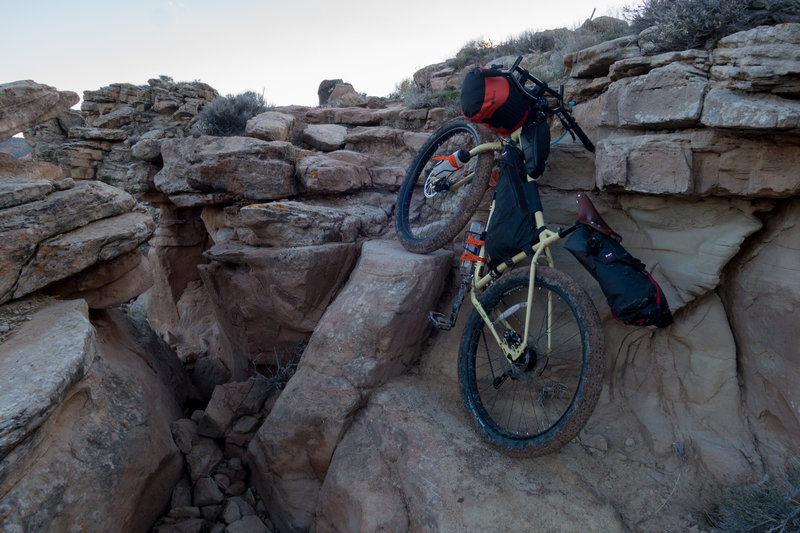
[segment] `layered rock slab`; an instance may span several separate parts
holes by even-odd
[[[403,376],[376,391],[337,447],[321,490],[314,525],[316,532],[429,531],[601,531],[626,531],[615,509],[596,494],[594,488],[567,467],[568,458],[555,456],[546,461],[511,458],[485,446],[473,427],[458,410],[460,406],[441,392],[447,387],[431,378]],[[531,513],[531,504],[535,501],[535,513]]]
[[[156,343],[143,350],[139,343],[142,333],[117,311],[97,315],[94,325],[88,322],[86,304],[79,300],[57,303],[39,312],[0,346],[0,359],[4,368],[0,382],[4,391],[0,411],[5,436],[0,467],[0,514],[4,528],[13,531],[68,531],[80,524],[93,531],[147,531],[169,501],[171,490],[182,473],[182,460],[170,434],[169,422],[180,417],[186,392],[184,375],[173,357]]]
[[[374,388],[406,370],[415,360],[429,327],[423,309],[432,309],[440,294],[452,254],[441,250],[425,256],[408,253],[395,241],[367,241],[363,246],[361,258],[346,286],[328,308],[314,331],[295,374],[278,400],[248,449],[248,458],[257,486],[285,531],[307,530],[311,525],[320,488],[327,473],[334,450],[350,424],[353,415],[364,403]]]

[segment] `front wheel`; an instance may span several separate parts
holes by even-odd
[[[462,338],[459,359],[459,379],[464,403],[489,442],[514,455],[539,456],[555,451],[577,436],[596,406],[601,391],[604,368],[604,338],[598,314],[587,294],[570,278],[559,271],[543,266],[537,266],[529,336],[523,339],[529,282],[529,275],[518,275],[496,283],[481,297],[481,303],[500,336],[512,344],[526,343],[523,355],[517,362],[509,362],[480,315],[475,311],[470,316]]]
[[[493,151],[485,152],[471,158],[463,167],[448,174],[438,174],[432,170],[442,159],[462,149],[469,151],[482,142],[481,135],[475,125],[461,119],[446,124],[427,141],[415,158],[405,177],[398,196],[396,219],[397,232],[401,242],[407,250],[417,253],[430,253],[452,242],[473,215],[487,187],[494,162]]]

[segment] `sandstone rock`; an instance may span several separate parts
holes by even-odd
[[[294,116],[287,114],[274,111],[267,111],[256,116],[248,120],[245,129],[245,135],[268,141],[289,141],[296,121]]]
[[[95,264],[108,261],[133,250],[149,238],[154,228],[153,220],[147,212],[132,212],[89,223],[82,227],[40,242],[35,252],[26,262],[20,273],[14,295],[15,299],[33,292],[52,282],[81,271]]]
[[[224,459],[222,451],[213,439],[201,437],[198,437],[193,443],[190,451],[185,457],[189,475],[193,484],[202,478],[206,478],[212,475],[215,469]]]
[[[67,530],[86,519],[86,510],[91,509],[91,526],[100,530],[146,530],[169,503],[171,490],[181,476],[182,461],[170,437],[169,422],[179,417],[185,389],[168,378],[173,372],[164,352],[137,351],[134,330],[119,312],[96,314],[93,328],[74,302],[64,302],[33,318],[17,335],[2,346],[4,350],[13,341],[30,362],[47,354],[56,358],[26,369],[24,380],[31,386],[46,383],[41,378],[49,373],[65,387],[51,408],[39,414],[33,426],[28,419],[28,434],[5,457],[0,478],[0,508],[5,529],[43,531]],[[86,356],[87,351],[94,351],[92,364],[74,364]],[[40,399],[48,395],[45,388],[35,393]],[[3,376],[13,376],[16,372],[9,370]]]
[[[4,244],[0,251],[0,270],[3,274],[0,280],[0,302],[6,301],[14,294],[18,297],[58,279],[62,279],[91,265],[82,255],[85,250],[81,248],[63,248],[62,252],[57,252],[60,243],[76,245],[79,241],[95,247],[94,261],[110,259],[130,250],[147,238],[152,230],[152,220],[147,214],[131,211],[136,205],[135,200],[125,192],[101,183],[83,181],[68,189],[54,192],[39,200],[4,210],[0,223],[0,235]],[[103,218],[123,216],[124,221],[135,224],[127,228],[111,227],[104,229]],[[44,258],[51,253],[62,253],[70,259],[65,263],[48,263]],[[129,237],[118,245],[108,241],[111,235],[121,236],[120,231]],[[47,272],[31,267],[34,263],[43,267]],[[48,241],[47,251],[40,244]],[[106,249],[96,248],[108,245]]]
[[[154,178],[156,189],[171,196],[183,193],[226,193],[254,200],[271,200],[293,195],[298,191],[294,176],[294,165],[290,162],[292,147],[286,143],[275,142],[271,143],[248,137],[218,137],[202,136],[198,138],[169,139],[163,142],[161,148],[164,166]]]
[[[357,92],[352,85],[345,83],[340,83],[335,85],[328,98],[327,104],[336,107],[350,107],[364,105],[366,104],[367,100],[366,96]]]
[[[699,122],[708,85],[707,74],[690,66],[680,63],[672,63],[666,66],[654,69],[645,75],[632,78],[626,78],[612,83],[604,97],[601,124],[614,127],[669,129],[691,127]]]
[[[198,434],[214,438],[224,437],[234,424],[237,419],[243,416],[257,414],[260,410],[269,392],[269,385],[261,380],[247,380],[249,381],[228,383],[216,387],[200,421],[198,425]]]
[[[686,64],[693,68],[706,73],[710,70],[710,63],[711,57],[709,52],[705,50],[688,50],[684,51],[672,51],[656,55],[632,57],[620,60],[611,65],[609,72],[610,81],[615,81],[624,78],[644,75],[656,68],[660,68],[676,62]]]
[[[294,201],[283,201],[266,204],[253,204],[243,207],[240,211],[243,225],[249,229],[248,233],[239,236],[247,244],[255,246],[275,246],[288,247],[317,245],[332,242],[355,242],[358,237],[377,235],[388,223],[388,215],[383,209],[355,203],[347,209]]]
[[[538,180],[539,184],[562,190],[568,190],[589,191],[595,189],[595,172],[594,155],[586,150],[582,144],[569,142],[565,139],[551,149],[545,172]]]
[[[443,383],[423,380],[416,376],[396,379],[373,394],[367,406],[337,447],[320,493],[313,529],[320,532],[347,531],[355,532],[436,530],[443,531],[524,531],[532,528],[530,515],[523,511],[533,497],[539,504],[535,521],[537,530],[626,531],[617,512],[592,486],[564,464],[568,459],[556,455],[537,461],[505,457],[482,445],[473,428],[457,411],[461,407],[441,393]],[[570,502],[581,501],[580,507]]]
[[[627,233],[624,244],[634,256],[641,258],[662,282],[663,289],[673,310],[718,288],[722,270],[737,253],[745,238],[761,228],[761,222],[754,214],[757,208],[750,201],[734,199],[706,199],[698,201],[678,201],[674,199],[622,196],[620,200],[622,210],[631,218],[629,223],[615,221],[617,214],[609,214],[608,223],[619,230],[631,227],[631,221],[635,226],[634,233]]]
[[[641,55],[635,36],[624,36],[584,49],[564,58],[571,77],[590,77],[608,74],[610,66],[617,61]]]
[[[656,454],[667,455],[673,453],[674,442],[681,442],[714,477],[732,482],[745,476],[759,460],[750,431],[741,416],[741,392],[737,383],[736,347],[722,303],[717,295],[709,295],[690,307],[670,329],[656,331],[638,330],[627,335],[614,356],[615,368],[611,389],[621,395],[646,431],[645,437]]]
[[[302,140],[315,149],[327,152],[338,150],[343,148],[347,131],[347,127],[335,124],[311,124],[303,131]]]
[[[596,171],[597,186],[602,189],[623,187],[630,192],[666,194],[737,195],[756,197],[783,197],[795,194],[800,188],[800,179],[792,170],[800,163],[797,137],[791,135],[745,136],[714,130],[608,138],[597,143]]]
[[[342,150],[322,155],[312,156],[301,159],[297,164],[297,173],[303,190],[307,193],[341,193],[355,191],[371,185],[371,177],[368,170],[371,165],[371,159],[367,156],[354,152]]]
[[[307,341],[332,298],[347,277],[357,258],[359,246],[355,244],[328,244],[320,246],[285,248],[256,248],[229,243],[214,246],[206,254],[212,263],[199,267],[204,284],[211,297],[211,301],[227,350],[226,364],[236,380],[245,379],[254,363],[272,365],[287,350],[291,351],[299,343]]]
[[[737,93],[726,89],[711,89],[705,99],[701,121],[704,126],[724,128],[736,128],[742,130],[769,130],[773,132],[792,130],[800,130],[800,103],[773,96],[749,95]]]
[[[0,209],[5,209],[17,206],[23,204],[40,200],[55,189],[52,180],[38,179],[33,179],[22,176],[19,177],[3,177],[0,181]]]
[[[325,108],[312,109],[307,111],[305,117],[309,124],[319,124],[323,123],[344,124],[355,126],[376,126],[383,122],[392,120],[398,117],[403,108],[399,105],[378,109],[371,109],[359,107]]]
[[[45,162],[16,159],[9,154],[0,152],[0,177],[17,178],[25,177],[34,180],[47,179],[55,181],[62,179],[63,175],[62,171],[59,167]],[[0,180],[0,184],[6,183],[6,180]]]
[[[2,370],[2,386],[0,390],[0,458],[4,458],[28,435],[34,432],[67,395],[70,387],[84,377],[96,356],[95,332],[88,320],[88,310],[84,302],[78,301],[60,303],[41,311],[9,340],[0,346],[0,362]]]
[[[208,477],[200,477],[195,483],[193,491],[193,502],[195,506],[200,507],[211,505],[220,505],[224,500],[224,496],[212,478]]]
[[[431,309],[441,291],[445,273],[450,265],[451,253],[438,251],[426,256],[410,254],[393,241],[369,241],[363,245],[362,256],[346,287],[328,308],[315,329],[298,368],[249,447],[248,458],[260,492],[286,529],[304,529],[311,525],[320,487],[328,469],[332,454],[357,409],[362,405],[371,390],[407,369],[416,357],[419,344],[425,339],[428,326],[422,309]]]
[[[116,306],[124,303],[147,291],[152,285],[152,278],[146,257],[139,250],[134,250],[108,261],[94,265],[81,272],[62,281],[54,283],[50,289],[51,293],[62,298],[84,299],[89,307],[93,309],[103,309]]]
[[[632,137],[617,137],[597,142],[596,171],[597,186],[602,190],[609,188],[623,188],[630,191],[652,194],[687,194],[693,190],[692,138],[684,134],[646,135]]]
[[[728,269],[723,295],[735,336],[745,405],[748,415],[748,422],[752,425],[760,443],[769,442],[768,449],[762,451],[766,456],[778,462],[793,454],[793,446],[800,434],[800,417],[795,407],[798,403],[798,392],[792,378],[798,370],[796,340],[800,334],[796,318],[800,300],[800,274],[797,267],[799,257],[800,227],[797,223],[800,207],[796,197],[785,203],[767,224],[762,237],[749,243]]]
[[[758,92],[768,92],[795,99],[800,95],[800,82],[797,77],[800,72],[800,59],[798,59],[797,48],[800,43],[800,31],[795,24],[780,24],[772,27],[762,26],[730,35],[720,40],[713,52],[712,77],[731,89]]]
[[[79,98],[76,93],[69,91],[58,91],[53,87],[37,83],[31,80],[25,80],[0,84],[0,142],[7,140],[17,133],[55,118],[78,102]]]

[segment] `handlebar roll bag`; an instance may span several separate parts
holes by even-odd
[[[642,262],[630,254],[617,240],[607,236],[584,224],[580,224],[577,230],[572,233],[564,245],[598,282],[615,319],[626,325],[666,327],[673,323],[673,318],[663,291]]]
[[[485,75],[483,67],[476,67],[467,73],[462,84],[461,97],[462,111],[469,121],[482,124],[503,136],[507,136],[523,125],[531,110],[531,104],[513,83],[504,76]]]

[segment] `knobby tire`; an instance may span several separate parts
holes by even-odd
[[[463,168],[453,173],[447,185],[455,182],[474,171],[474,176],[469,184],[455,190],[443,189],[430,199],[424,195],[424,187],[433,166],[438,162],[432,157],[449,155],[461,148],[468,150],[484,142],[481,134],[475,125],[463,119],[458,119],[450,122],[438,130],[423,146],[412,163],[405,177],[398,196],[396,218],[397,234],[403,246],[411,252],[423,254],[432,252],[452,242],[465,226],[475,212],[488,185],[494,161],[494,153],[489,151],[471,158]]]
[[[459,357],[459,378],[463,400],[488,442],[510,454],[534,457],[554,452],[576,437],[584,426],[596,405],[601,391],[604,369],[604,337],[597,311],[587,294],[569,277],[562,272],[543,266],[537,266],[535,293],[526,361],[510,364],[477,311],[470,315],[463,335]],[[494,283],[481,298],[481,303],[493,322],[505,310],[507,317],[496,325],[500,334],[520,340],[524,332],[524,317],[530,276],[526,274],[512,277]],[[546,354],[545,313],[548,292],[553,295],[552,352]]]

